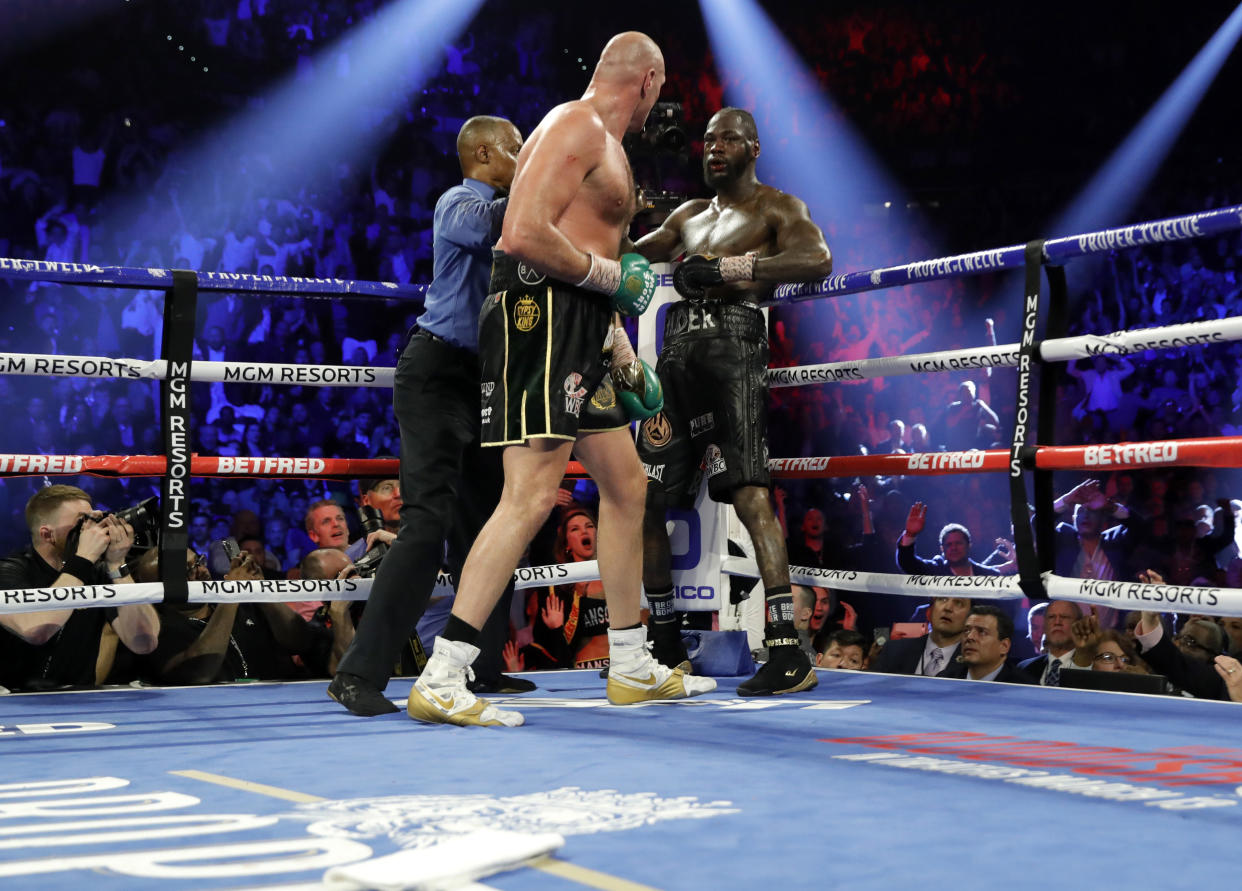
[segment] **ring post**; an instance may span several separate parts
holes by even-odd
[[[1039,559],[1036,553],[1028,508],[1025,470],[1034,469],[1036,448],[1027,444],[1031,415],[1032,374],[1038,377],[1041,367],[1039,360],[1039,343],[1035,338],[1038,323],[1044,240],[1034,240],[1025,246],[1026,271],[1014,427],[1009,465],[1011,512],[1021,588],[1028,597],[1042,599],[1046,597],[1039,569]]]
[[[173,285],[166,293],[163,318],[162,357],[166,361],[167,374],[161,385],[161,424],[166,462],[166,470],[161,483],[161,506],[159,572],[164,588],[164,602],[183,603],[188,601],[185,555],[188,544],[188,490],[191,462],[190,431],[190,377],[198,286],[198,277],[194,271],[172,270]]]

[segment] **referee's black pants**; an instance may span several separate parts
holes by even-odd
[[[394,384],[394,412],[400,427],[400,484],[403,503],[399,533],[379,567],[356,634],[337,670],[357,675],[384,689],[401,653],[429,601],[447,549],[447,565],[457,580],[471,544],[499,501],[503,480],[500,448],[480,448],[480,381],[477,355],[416,330],[397,363]],[[474,666],[478,680],[496,681],[502,670],[502,650],[507,637],[512,588],[510,584],[485,625],[478,641],[481,653]]]

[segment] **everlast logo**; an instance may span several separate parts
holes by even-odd
[[[644,421],[641,427],[641,435],[646,442],[653,447],[660,448],[668,444],[672,434],[670,422],[663,411]]]
[[[514,307],[514,324],[519,332],[529,332],[540,322],[540,309],[534,300],[527,296],[522,296]]]
[[[643,462],[643,467],[646,474],[649,479],[653,479],[662,483],[666,464],[652,465]]]
[[[716,318],[710,310],[705,307],[687,304],[680,304],[671,311],[666,329],[666,337],[672,337],[690,332],[712,330],[718,330],[718,324]]]

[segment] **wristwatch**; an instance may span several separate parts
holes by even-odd
[[[114,581],[131,574],[131,570],[127,563],[123,563],[119,568],[113,569],[109,567],[107,571],[110,578]]]

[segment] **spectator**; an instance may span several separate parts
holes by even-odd
[[[1223,642],[1223,633],[1218,638],[1205,624],[1192,631],[1187,627],[1171,642],[1158,613],[1144,611],[1135,632],[1139,653],[1151,668],[1163,675],[1176,687],[1197,698],[1242,701],[1238,688],[1240,680],[1237,662],[1214,645]],[[1164,584],[1164,578],[1159,572],[1149,569],[1138,574],[1139,581],[1150,584]]]
[[[997,607],[989,605],[975,605],[966,621],[961,647],[962,653],[961,661],[954,664],[945,672],[945,676],[976,680],[1023,684],[1032,684],[1031,679],[1020,669],[1011,664],[1006,658],[1011,647],[1014,627],[1011,618]]]
[[[796,566],[817,567],[826,567],[824,543],[825,520],[823,512],[813,507],[807,510],[803,517],[801,525],[801,535],[795,540],[791,538],[789,542],[789,563]]]
[[[1082,618],[1081,607],[1072,601],[1057,600],[1047,604],[1043,617],[1043,653],[1020,663],[1018,667],[1044,686],[1059,686],[1060,669],[1074,667],[1075,646],[1072,630],[1073,623]]]
[[[865,639],[861,633],[846,628],[832,632],[826,636],[824,645],[816,655],[815,662],[818,667],[828,669],[844,669],[859,670],[863,669]]]
[[[395,535],[400,525],[400,515],[402,500],[399,479],[393,479],[359,479],[358,484],[358,503],[360,507],[364,506],[373,508],[379,512],[385,529]]]
[[[932,600],[929,610],[930,633],[922,637],[890,639],[869,666],[870,671],[929,676],[939,676],[954,664],[959,654],[966,620],[971,610],[971,601],[965,598],[941,597]]]
[[[933,558],[921,558],[914,554],[915,540],[925,527],[927,506],[917,501],[910,509],[903,534],[897,544],[897,564],[902,571],[911,575],[958,575],[963,576],[982,575],[995,576],[1000,574],[996,568],[987,566],[970,559],[971,537],[969,530],[961,524],[951,523],[941,529],[939,537],[941,553]]]
[[[1056,528],[1057,546],[1057,574],[1066,577],[1112,580],[1131,577],[1128,573],[1127,551],[1134,545],[1128,521],[1131,515],[1125,506],[1108,498],[1100,489],[1098,480],[1090,479],[1081,483],[1054,501],[1054,511],[1059,514],[1074,505],[1073,524],[1059,523]],[[1121,524],[1105,527],[1109,519],[1119,520]]]
[[[959,386],[957,399],[945,408],[942,421],[945,446],[951,450],[964,450],[990,447],[999,437],[999,417],[982,399],[977,398],[977,388],[973,381],[965,381]]]

